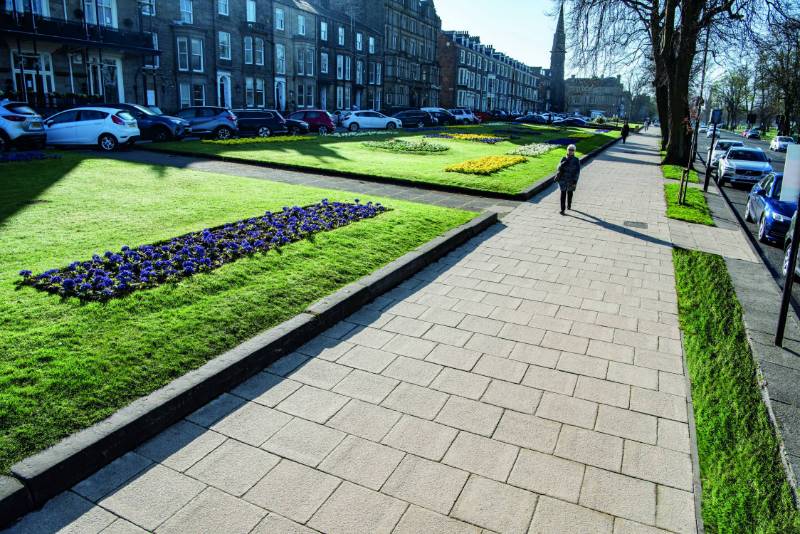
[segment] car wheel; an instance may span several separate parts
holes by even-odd
[[[768,243],[769,239],[767,233],[766,222],[765,217],[766,216],[762,215],[759,222],[758,233],[758,240],[763,243]]]
[[[172,137],[171,132],[165,128],[159,127],[155,132],[153,136],[153,142],[164,142],[169,141]]]
[[[397,125],[393,122],[388,122],[386,126],[387,131],[388,130],[392,130],[396,129]]]
[[[360,128],[359,124],[357,123],[351,123],[348,129],[352,132],[357,132]]]
[[[102,151],[109,152],[116,150],[118,143],[117,138],[110,134],[102,134],[98,139],[98,146]]]
[[[217,129],[214,133],[215,139],[220,140],[227,140],[231,138],[233,133],[231,129],[227,127],[223,126]]]
[[[300,134],[299,128],[294,126],[289,128],[289,132],[288,132],[290,136],[296,136]]]
[[[424,128],[425,125],[423,121],[421,121],[417,123],[417,128]]]
[[[259,127],[257,133],[258,137],[267,138],[265,137],[270,137],[271,133],[271,131],[268,127],[264,126],[260,126],[262,127]]]
[[[746,206],[745,213],[744,217],[747,222],[754,222],[754,220],[752,216],[751,207],[751,201],[748,199]]]
[[[327,127],[323,126],[321,126],[318,131],[318,134],[322,136],[324,136],[328,134],[329,132]]]

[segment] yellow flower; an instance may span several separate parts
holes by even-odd
[[[445,168],[445,172],[455,172],[468,174],[489,175],[498,171],[526,161],[526,158],[521,156],[513,156],[502,155],[498,156],[488,156],[476,159],[469,160],[456,164],[451,165]]]

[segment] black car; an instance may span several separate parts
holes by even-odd
[[[439,123],[437,119],[427,112],[419,110],[406,110],[394,114],[393,117],[400,120],[404,128],[411,128],[415,127],[420,128],[438,126]]]
[[[119,109],[129,112],[136,120],[142,139],[151,140],[158,142],[182,139],[191,132],[191,126],[188,121],[178,117],[170,116],[157,112],[150,108],[137,104],[120,103],[116,104],[98,104],[104,107]]]
[[[451,113],[447,111],[430,111],[429,113],[435,118],[437,119],[439,125],[455,125],[459,123],[458,119]]]
[[[559,126],[563,127],[567,126],[572,127],[586,127],[590,126],[588,122],[579,118],[573,117],[571,118],[567,118],[556,120],[552,123],[554,127],[555,126]]]
[[[288,132],[289,135],[294,136],[308,134],[310,131],[310,127],[309,123],[303,120],[288,118],[286,118],[285,121]]]
[[[279,112],[275,110],[241,109],[237,110],[233,110],[238,119],[239,132],[241,136],[254,135],[261,137],[268,137],[272,135],[281,135],[289,133],[287,122]]]
[[[531,114],[530,115],[526,115],[515,118],[514,122],[524,123],[531,124],[547,124],[547,119],[539,115]]]

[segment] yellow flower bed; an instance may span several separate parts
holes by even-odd
[[[241,145],[266,143],[283,142],[303,141],[317,138],[313,136],[279,136],[275,137],[253,137],[237,138],[222,140],[206,139],[201,142],[205,143],[224,145]]]
[[[526,161],[525,157],[519,156],[499,155],[497,156],[488,156],[476,159],[469,160],[456,164],[451,165],[445,168],[445,172],[455,172],[468,174],[489,175],[498,171]]]
[[[454,139],[468,141],[472,141],[483,142],[497,140],[498,142],[506,140],[506,138],[494,135],[488,134],[455,133],[450,133],[446,134]]]

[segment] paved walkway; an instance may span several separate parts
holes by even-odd
[[[695,475],[691,454],[687,392],[677,318],[669,224],[664,217],[663,188],[657,176],[655,137],[634,136],[627,146],[617,145],[585,168],[573,212],[559,217],[556,194],[517,207],[498,225],[248,381],[24,518],[15,531],[43,533],[63,528],[81,532],[180,532],[475,533],[621,533],[695,532]]]
[[[174,166],[199,171],[255,178],[328,189],[347,191],[357,191],[362,194],[368,194],[449,207],[478,211],[490,210],[497,212],[502,216],[518,205],[519,201],[487,198],[469,195],[430,190],[394,184],[372,182],[350,178],[327,176],[313,173],[270,168],[247,164],[217,161],[188,156],[171,155],[143,150],[132,150],[113,153],[111,157],[144,164]]]

